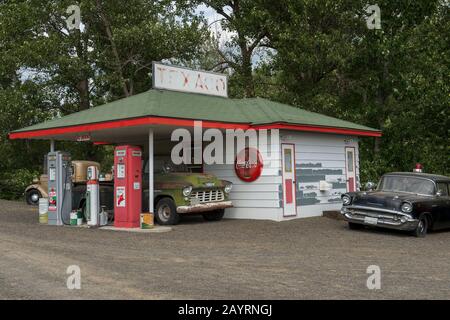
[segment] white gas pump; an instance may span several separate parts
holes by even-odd
[[[98,168],[95,166],[89,166],[87,170],[87,178],[88,176],[87,187],[86,202],[87,224],[90,226],[99,226],[99,208],[100,210],[99,201],[99,191],[98,172]]]

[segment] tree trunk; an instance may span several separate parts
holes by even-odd
[[[127,85],[127,83],[124,77],[122,68],[122,64],[116,45],[114,41],[110,24],[106,14],[103,11],[101,3],[101,0],[97,0],[97,8],[105,28],[106,33],[111,45],[112,51],[115,61],[116,71],[118,74],[120,79],[123,92],[125,97],[127,97],[131,95]]]
[[[378,89],[376,100],[378,106],[379,106],[378,118],[379,130],[383,130],[385,119],[387,115],[386,101],[387,102],[389,95],[387,88],[388,75],[389,75],[388,63],[385,59],[382,63],[383,67],[383,70]],[[374,144],[374,155],[378,155],[380,150],[381,140],[380,138],[376,138]]]
[[[250,98],[255,96],[255,91],[253,77],[252,72],[251,53],[247,52],[243,52],[242,55],[242,74],[243,84],[245,87],[245,96],[246,98]]]
[[[88,79],[84,79],[82,80],[81,80],[77,83],[76,88],[79,94],[80,104],[79,110],[85,110],[89,108],[90,106],[89,87],[89,83]]]
[[[75,88],[78,91],[80,104],[79,105],[79,110],[85,110],[90,107],[89,84],[88,73],[81,76],[85,78],[81,79],[76,83]],[[84,66],[88,66],[89,64],[87,56],[87,39],[85,39],[86,44],[85,42],[83,46],[82,34],[81,34],[80,30],[76,30],[77,40],[76,47],[77,55],[82,62]],[[87,26],[86,28],[86,34],[87,32]],[[86,71],[82,72],[86,73]]]

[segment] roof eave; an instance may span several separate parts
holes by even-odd
[[[299,131],[325,133],[334,134],[358,136],[380,137],[382,135],[381,131],[333,127],[285,123],[280,122],[264,124],[254,124],[222,122],[196,119],[188,119],[150,116],[145,117],[117,120],[86,124],[77,125],[62,127],[47,128],[34,130],[30,130],[14,131],[9,134],[9,139],[19,139],[36,138],[54,135],[58,135],[70,133],[82,133],[128,126],[151,125],[162,125],[192,127],[195,125],[195,121],[202,121],[202,126],[206,128],[233,129],[282,129]]]
[[[345,135],[359,136],[378,137],[382,137],[382,132],[379,130],[358,129],[354,128],[347,128],[331,126],[322,126],[314,125],[298,124],[283,122],[278,122],[274,123],[253,125],[252,128],[259,129],[282,129],[289,130],[310,132],[327,133]]]

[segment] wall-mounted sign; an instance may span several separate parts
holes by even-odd
[[[76,139],[76,141],[81,142],[90,141],[91,139],[90,135],[80,135],[82,136],[77,136]]]
[[[250,182],[254,181],[259,178],[262,172],[263,166],[263,161],[262,157],[260,153],[257,149],[253,148],[245,148],[238,153],[236,157],[235,164],[235,172],[238,177],[243,181]]]
[[[222,74],[195,70],[181,67],[172,66],[154,62],[153,65],[153,88],[158,89],[164,89],[177,91],[197,93],[217,96],[228,97],[228,93],[227,76]]]

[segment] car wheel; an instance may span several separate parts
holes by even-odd
[[[416,228],[413,232],[413,235],[416,237],[425,237],[427,233],[428,229],[428,221],[426,217],[425,216],[421,216],[423,217],[420,217],[418,224]]]
[[[220,209],[218,210],[214,210],[216,211],[206,213],[202,215],[205,220],[208,221],[219,221],[223,218],[225,210],[224,209]]]
[[[161,198],[163,199],[159,200],[156,206],[156,211],[155,218],[158,224],[163,225],[174,225],[178,223],[180,219],[180,215],[176,212],[176,206],[174,202],[171,198]]]
[[[364,225],[356,223],[350,222],[348,222],[349,229],[354,230],[359,230],[363,228],[364,226]]]
[[[32,205],[38,205],[39,201],[39,197],[40,199],[42,196],[40,192],[36,189],[31,189],[26,192],[26,200],[27,204]]]

